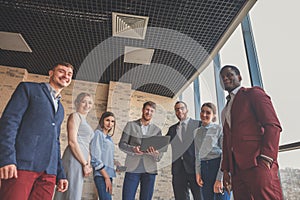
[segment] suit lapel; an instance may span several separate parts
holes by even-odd
[[[247,91],[246,88],[242,87],[237,93],[235,96],[233,101],[232,104],[230,112],[231,118],[231,125],[232,125],[234,121],[235,123],[237,119],[238,120],[239,113],[241,112],[241,107],[243,106],[244,102],[243,103],[244,99],[244,95],[245,95]]]
[[[48,88],[45,83],[40,83],[43,91],[46,95],[52,106],[52,107],[55,114],[55,109],[53,100],[50,94],[50,92]],[[60,107],[59,105],[58,108]]]
[[[193,131],[190,130],[194,128],[193,120],[191,119],[190,119],[187,124],[186,127],[187,125],[185,133],[186,134],[182,137],[184,138],[183,141],[186,142],[191,143],[191,141],[192,141],[194,137],[193,136]]]
[[[170,133],[172,133],[171,138],[171,140],[177,138],[179,140],[177,133],[177,128],[179,124],[179,122],[177,123],[173,126],[173,131]]]

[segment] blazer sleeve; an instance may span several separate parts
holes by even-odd
[[[134,155],[133,148],[134,146],[129,144],[131,135],[130,136],[131,127],[130,122],[128,122],[125,127],[122,133],[122,136],[121,137],[118,145],[120,149],[121,150],[126,153],[129,154]]]
[[[66,175],[62,164],[61,153],[60,137],[60,135],[61,129],[59,125],[57,132],[58,132],[57,145],[58,146],[57,150],[58,158],[57,173],[56,179],[57,183],[60,179],[66,179]]]
[[[17,165],[16,158],[15,142],[20,124],[21,124],[22,118],[27,108],[29,103],[30,95],[29,88],[23,82],[18,85],[16,89],[12,95],[4,111],[0,120],[0,168],[6,165],[13,164]]]
[[[162,159],[163,155],[163,154],[164,153],[159,151],[159,155],[158,156],[155,160],[157,162],[158,162]],[[162,133],[161,129],[157,127],[158,131],[157,130],[157,135],[162,135]]]
[[[274,160],[277,160],[279,145],[280,133],[282,129],[273,106],[270,98],[262,89],[258,87],[254,87],[251,94],[252,98],[252,106],[254,110],[256,118],[260,125],[262,129],[263,135],[263,139],[261,149],[261,154],[262,154],[271,158]]]
[[[176,128],[178,123],[174,125],[173,125],[169,128],[167,133],[166,136],[170,136],[171,138],[170,137],[171,142],[176,135]]]

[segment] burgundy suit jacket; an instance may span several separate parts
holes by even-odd
[[[236,95],[233,101],[231,109],[231,129],[225,121],[223,127],[224,136],[223,143],[223,157],[221,169],[234,173],[234,164],[241,169],[247,169],[257,165],[257,157],[262,154],[271,158],[276,162],[278,153],[280,133],[282,129],[272,104],[270,97],[260,87],[244,88],[242,87]],[[235,162],[233,162],[233,157],[234,155]]]

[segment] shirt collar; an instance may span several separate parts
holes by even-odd
[[[101,133],[104,137],[104,138],[109,139],[111,139],[111,135],[107,134],[104,133],[102,128],[99,126],[97,128]]]
[[[242,86],[238,86],[238,87],[234,89],[234,90],[230,92],[231,94],[236,95],[238,91],[242,88]]]
[[[142,126],[146,126],[144,125],[143,125],[141,119],[142,121],[141,117],[138,121],[139,125]],[[152,124],[152,121],[150,121],[148,125],[145,125],[148,126]]]
[[[58,95],[57,94],[57,91],[48,83],[46,83],[47,88],[48,86],[48,90],[49,90],[52,97],[57,100],[60,100],[62,97],[60,93]],[[58,96],[56,98],[56,94]]]
[[[180,121],[180,124],[181,126],[184,122],[185,125],[187,125],[190,119],[188,116],[185,120]]]
[[[201,127],[208,128],[212,126],[214,124],[210,123],[207,125],[201,125],[203,126]]]

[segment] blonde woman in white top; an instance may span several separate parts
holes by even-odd
[[[82,194],[84,177],[89,176],[92,172],[92,168],[90,164],[90,156],[89,145],[94,135],[94,131],[86,121],[86,117],[93,105],[93,101],[91,95],[87,93],[80,93],[77,97],[75,101],[76,112],[72,113],[69,117],[67,123],[68,141],[68,145],[63,155],[62,159],[67,178],[69,182],[69,187],[67,191],[63,193],[57,191],[54,197],[54,200],[81,200]]]

